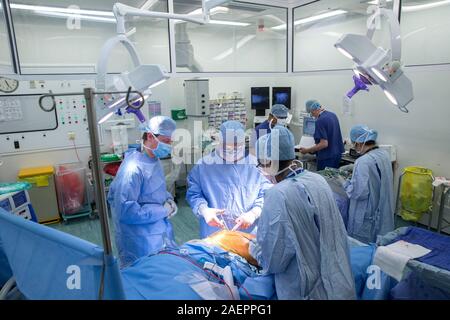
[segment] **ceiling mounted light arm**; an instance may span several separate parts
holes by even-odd
[[[205,24],[207,21],[193,17],[181,14],[177,14],[161,12],[157,12],[145,10],[140,9],[125,5],[121,3],[115,3],[113,9],[113,11],[117,21],[117,33],[122,34],[126,34],[125,21],[127,16],[135,16],[157,18],[172,19],[176,19],[194,23],[199,24]]]
[[[99,59],[97,63],[97,73],[96,86],[97,90],[106,90],[106,85],[107,65],[113,49],[119,44],[123,45],[129,54],[130,57],[135,68],[142,64],[136,50],[136,49],[133,43],[123,34],[119,34],[107,40],[107,41],[102,47]]]
[[[113,13],[116,18],[117,22],[117,33],[122,34],[126,34],[125,21],[127,16],[135,16],[155,18],[172,19],[180,20],[194,23],[202,25],[209,22],[209,18],[211,9],[229,2],[232,0],[202,0],[202,19],[191,16],[184,14],[179,14],[162,12],[150,11],[133,7],[120,3],[115,3],[113,7]]]
[[[114,88],[120,91],[128,89],[128,93],[126,97],[104,97],[104,101],[100,107],[100,111],[104,113],[98,123],[103,123],[115,113],[122,114],[122,108],[125,108],[126,112],[135,114],[141,123],[145,122],[145,118],[139,109],[143,106],[144,102],[151,94],[151,88],[155,87],[167,80],[169,75],[163,66],[155,64],[141,64],[140,60],[135,47],[127,37],[125,26],[126,17],[131,17],[136,16],[169,19],[173,19],[200,24],[204,24],[209,21],[204,17],[208,18],[211,9],[216,6],[231,1],[229,0],[202,0],[202,6],[204,13],[203,19],[199,19],[189,15],[158,12],[149,11],[132,7],[119,3],[114,4],[113,8],[113,12],[117,22],[117,35],[106,42],[102,48],[100,56],[97,65],[97,72],[96,87],[100,92]],[[109,58],[113,50],[118,44],[122,44],[126,49],[130,56],[134,66],[134,70],[123,72],[118,76],[114,76],[112,84],[107,83],[107,67]],[[136,95],[131,89],[139,92],[143,92],[143,95]],[[129,96],[132,91],[133,97]]]
[[[194,53],[194,49],[189,38],[187,30],[187,23],[179,23],[175,25],[175,38],[176,62],[176,66],[182,68],[188,68],[190,71],[195,73],[202,72],[203,70],[199,62],[195,58]]]
[[[109,59],[114,48],[118,45],[124,46],[128,53],[132,61],[135,70],[142,66],[135,47],[125,35],[119,34],[107,40],[107,42],[102,46],[100,57],[97,64],[96,90],[101,91],[107,90],[107,68]],[[115,113],[121,114],[120,108],[124,108],[129,113],[134,113],[140,122],[145,122],[145,117],[139,109],[142,107],[145,101],[145,97],[138,91],[132,91],[132,89],[142,90],[144,88],[134,88],[129,85],[126,97],[123,97],[116,101],[99,109],[101,117],[100,116],[99,125],[110,118]],[[120,77],[124,77],[123,72]],[[120,88],[124,90],[127,88]]]
[[[401,35],[400,24],[393,11],[388,9],[382,8],[378,8],[374,14],[369,18],[368,25],[367,37],[372,40],[378,24],[381,17],[385,17],[389,25],[390,30],[392,59],[394,61],[401,61]]]

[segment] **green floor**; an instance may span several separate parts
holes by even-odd
[[[183,188],[178,189],[176,198],[178,206],[178,213],[171,220],[174,229],[175,239],[178,244],[184,243],[192,239],[197,239],[199,236],[199,223],[197,218],[193,214],[185,199],[185,189]],[[83,239],[95,244],[102,246],[102,239],[99,219],[93,219],[86,217],[81,218],[72,219],[67,223],[61,223],[49,225],[54,228]],[[111,238],[114,239],[114,230],[110,218]],[[117,255],[114,240],[113,242],[113,252]]]

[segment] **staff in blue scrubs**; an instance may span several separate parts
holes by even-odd
[[[295,159],[294,138],[287,128],[276,126],[271,133],[260,138],[257,142],[257,156],[260,169],[268,175],[272,175],[278,183],[266,192],[262,213],[257,225],[258,229],[256,240],[251,242],[249,248],[250,253],[258,262],[262,269],[263,274],[273,274],[277,297],[281,300],[307,299],[318,300],[355,299],[355,285],[352,274],[347,236],[343,222],[329,185],[322,176],[302,169]]]
[[[339,121],[336,115],[332,112],[325,110],[319,102],[315,100],[310,100],[306,102],[306,111],[312,115],[313,117],[317,119],[315,127],[314,139],[316,144],[309,148],[300,148],[300,152],[304,154],[311,153],[317,153],[317,170],[319,171],[324,169],[327,167],[334,168],[338,168],[341,160],[342,154],[344,151],[344,146]]]
[[[193,212],[200,219],[200,237],[203,238],[223,228],[231,229],[237,225],[239,226],[239,231],[250,233],[255,231],[255,225],[260,215],[262,209],[265,190],[271,187],[271,183],[262,175],[256,167],[256,160],[253,156],[245,154],[245,134],[243,125],[236,121],[227,121],[220,126],[220,143],[212,153],[205,156],[194,166],[188,176],[188,187],[186,198]]]
[[[121,267],[126,267],[141,257],[156,253],[167,245],[174,245],[174,239],[172,225],[167,219],[177,211],[176,205],[166,187],[164,172],[159,159],[167,157],[171,154],[171,137],[176,127],[176,123],[170,118],[163,116],[157,116],[150,119],[147,125],[141,128],[144,132],[142,143],[142,152],[136,151],[128,154],[123,161],[117,174],[110,187],[108,197],[115,229],[115,239],[118,250]]]
[[[250,139],[250,152],[253,156],[255,153],[255,149],[256,141],[261,137],[267,134],[270,134],[271,130],[277,125],[286,126],[288,123],[289,109],[285,106],[281,104],[276,104],[272,106],[268,119],[258,125],[253,132]]]
[[[389,155],[386,151],[379,148],[376,143],[378,133],[364,125],[355,125],[350,132],[350,137],[355,146],[355,150],[362,155],[356,160],[351,181],[345,185],[350,201],[348,225],[348,234],[352,237],[360,241],[367,243],[376,241],[378,235],[384,235],[394,229],[394,207],[393,176],[392,167]]]
[[[279,125],[285,126],[287,121],[288,113],[288,108],[281,104],[276,104],[272,106],[268,119],[267,120],[255,127],[256,138],[255,142],[262,136],[270,133],[272,129],[278,124]]]

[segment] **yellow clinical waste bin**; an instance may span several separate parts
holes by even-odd
[[[417,166],[404,167],[403,176],[401,180],[400,198],[401,206],[401,211],[400,213],[402,218],[407,221],[412,221],[416,222],[419,221],[424,213],[431,213],[431,210],[433,198],[433,172],[429,169]]]
[[[54,177],[54,168],[50,166],[41,167],[23,168],[20,170],[18,175],[19,181],[25,181],[32,184],[32,188],[28,191],[38,222],[46,224],[54,223],[60,221]]]

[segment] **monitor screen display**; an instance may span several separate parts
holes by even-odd
[[[316,119],[312,117],[304,117],[303,126],[303,134],[306,135],[310,136],[314,136],[315,131],[315,127]]]
[[[269,109],[270,107],[270,102],[269,87],[252,87],[251,90],[251,105],[252,109],[260,110],[263,109]]]
[[[272,90],[272,104],[281,104],[286,106],[286,107],[290,109],[291,107],[291,87],[273,87]]]

